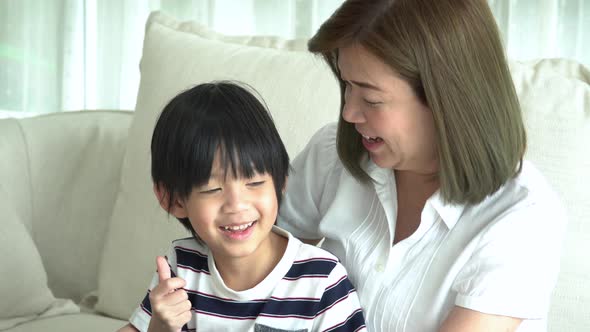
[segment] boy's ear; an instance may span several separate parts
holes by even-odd
[[[178,218],[187,218],[188,216],[187,212],[184,206],[184,203],[176,197],[170,202],[170,194],[162,185],[154,183],[153,188],[154,193],[160,205],[164,210]]]
[[[287,185],[288,183],[288,179],[289,179],[287,175],[285,178],[285,179],[282,190],[281,191],[283,196],[285,194]]]

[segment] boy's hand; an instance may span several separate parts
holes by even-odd
[[[165,258],[157,255],[156,262],[159,279],[159,284],[153,288],[149,295],[152,311],[152,316],[149,326],[148,331],[153,332],[159,331],[172,332],[178,332],[191,318],[191,303],[186,292],[183,288],[186,284],[184,279],[176,277],[171,279],[171,273],[170,268]]]

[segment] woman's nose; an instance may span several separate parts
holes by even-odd
[[[344,120],[350,123],[361,123],[365,122],[365,118],[363,112],[358,105],[349,100],[344,103],[342,112],[342,116]]]

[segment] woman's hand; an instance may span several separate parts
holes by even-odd
[[[439,332],[483,332],[492,331],[511,332],[516,330],[522,321],[522,319],[512,317],[486,314],[457,306],[455,306],[440,328]]]
[[[176,332],[181,331],[182,326],[189,322],[192,316],[191,310],[192,306],[187,294],[183,288],[186,284],[185,280],[177,277],[171,279],[171,273],[169,265],[164,257],[158,256],[156,259],[157,268],[159,279],[159,284],[153,288],[149,295],[152,311],[152,317],[148,329],[149,332]]]

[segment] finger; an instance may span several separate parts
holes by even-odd
[[[187,311],[177,316],[177,320],[183,323],[179,325],[183,325],[189,322],[192,318],[192,313],[191,311]]]
[[[152,314],[153,312],[152,320],[158,320],[161,324],[161,325],[169,327],[175,331],[180,331],[181,327],[188,322],[189,322],[192,317],[192,304],[187,300],[182,302],[174,305],[168,305],[164,303],[155,303],[152,307]]]
[[[177,314],[177,316],[179,316],[186,312],[190,312],[192,308],[192,304],[189,300],[185,300],[173,306],[174,310]]]
[[[170,305],[175,305],[183,302],[188,301],[188,296],[187,292],[183,289],[179,289],[167,294],[165,297],[165,301]]]
[[[166,321],[171,322],[177,320],[177,317],[187,312],[191,313],[192,304],[189,300],[185,300],[174,304],[166,303],[166,301],[154,303],[152,307],[153,311],[161,318]]]
[[[157,270],[159,278],[160,283],[165,280],[170,279],[171,275],[170,267],[169,266],[167,260],[163,257],[161,256],[157,256],[156,259]]]
[[[178,315],[174,318],[178,321],[182,322],[183,324],[188,323],[192,317],[192,303],[188,300],[178,304],[177,308],[179,311]]]

